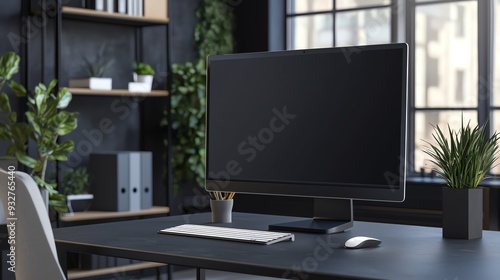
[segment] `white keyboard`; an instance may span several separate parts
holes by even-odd
[[[273,232],[267,231],[253,230],[212,226],[188,224],[185,224],[160,230],[159,233],[186,236],[196,237],[234,241],[268,245],[282,241],[294,241],[294,235],[290,233]]]

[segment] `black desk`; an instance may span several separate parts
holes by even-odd
[[[283,242],[267,246],[215,240],[164,235],[155,233],[160,229],[185,223],[206,224],[210,221],[210,213],[177,216],[55,229],[54,233],[59,253],[77,252],[120,257],[207,269],[226,271],[283,278],[306,279],[355,279],[363,278],[392,279],[498,279],[500,272],[500,232],[484,231],[483,238],[478,240],[451,240],[442,238],[440,228],[359,222],[355,222],[354,228],[348,232],[329,235],[320,235],[296,233],[296,240],[292,242]],[[238,213],[234,213],[232,227],[266,230],[268,224],[297,220],[301,218]],[[350,250],[342,248],[346,239],[360,235],[381,238],[382,244],[377,248]]]

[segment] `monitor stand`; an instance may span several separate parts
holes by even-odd
[[[288,231],[298,232],[317,233],[325,234],[342,232],[353,227],[353,208],[352,199],[337,199],[315,198],[314,201],[314,218],[310,219],[293,222],[284,223],[269,225],[269,230]]]

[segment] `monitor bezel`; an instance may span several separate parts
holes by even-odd
[[[206,170],[205,189],[208,191],[217,191],[268,195],[291,196],[321,198],[338,198],[362,200],[403,202],[405,198],[406,186],[407,138],[408,106],[408,46],[405,42],[388,44],[342,47],[315,49],[246,53],[223,55],[212,55],[207,58],[206,95],[206,155]],[[405,132],[401,135],[400,168],[400,174],[389,174],[392,176],[399,176],[399,185],[393,187],[389,186],[363,185],[348,186],[337,184],[320,185],[316,184],[279,182],[238,181],[214,179],[208,178],[209,171],[208,160],[209,154],[208,149],[210,117],[210,64],[215,61],[238,59],[269,58],[284,56],[291,56],[343,52],[347,59],[352,55],[363,51],[382,50],[397,49],[402,50],[403,60],[402,70],[403,76],[402,75],[403,84],[401,89],[404,94],[402,98],[402,107],[401,118],[404,120],[401,125],[401,131]]]

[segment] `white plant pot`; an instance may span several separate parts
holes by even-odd
[[[147,87],[148,91],[151,91],[154,76],[152,75],[138,75],[138,74],[134,72],[133,74],[134,80],[134,82],[144,83]]]
[[[80,212],[88,210],[90,208],[94,195],[92,194],[78,194],[76,195],[67,195],[67,204],[69,211],[70,215],[75,212]]]
[[[111,90],[112,88],[112,78],[94,77],[89,77],[91,78],[79,79],[73,79],[69,81],[69,87],[78,88],[88,88],[94,90]]]

